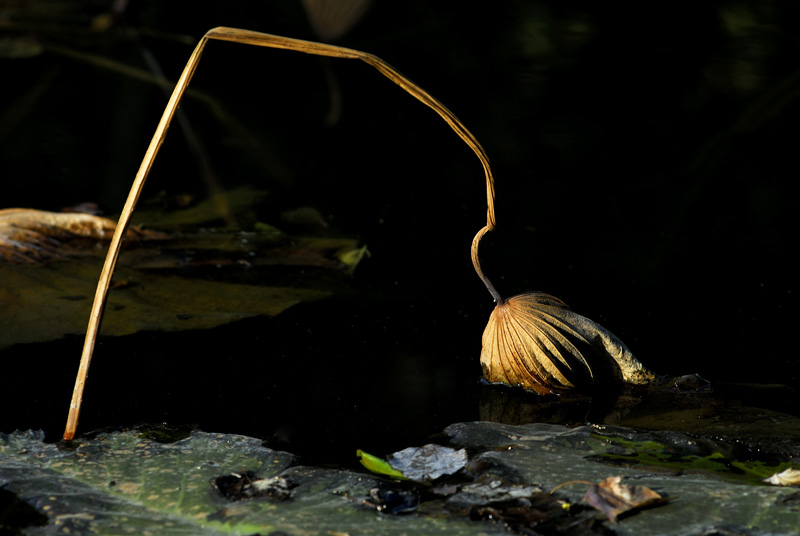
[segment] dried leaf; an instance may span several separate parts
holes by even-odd
[[[432,481],[442,476],[455,473],[464,467],[468,460],[466,450],[462,449],[458,450],[433,444],[429,444],[421,447],[411,447],[395,453],[388,460],[392,468],[401,472],[405,478],[419,482],[425,482]]]
[[[618,338],[600,325],[570,310],[566,304],[557,298],[543,293],[527,293],[499,302],[492,314],[484,333],[481,360],[484,376],[489,382],[515,385],[544,394],[589,386],[597,382],[601,376],[609,376],[628,383],[644,384],[654,380],[654,374],[647,370]]]
[[[668,502],[668,500],[652,490],[644,486],[621,484],[622,476],[610,476],[600,483],[591,486],[584,496],[583,501],[604,513],[612,523],[616,523],[618,516],[625,513]]]
[[[465,449],[457,450],[433,444],[429,444],[421,447],[410,447],[391,455],[387,461],[359,450],[356,452],[363,466],[373,472],[404,480],[410,480],[418,482],[430,482],[442,476],[455,473],[466,466],[468,459]]]
[[[763,482],[770,484],[782,486],[800,486],[800,470],[792,468],[790,468],[778,473],[774,474],[767,478],[763,479]]]
[[[80,249],[93,246],[99,241],[110,240],[115,228],[116,223],[108,219],[93,215],[81,213],[58,213],[31,209],[13,208],[0,210],[0,261],[24,263],[40,262],[46,259],[63,257]],[[128,229],[127,240],[154,239],[163,239],[167,236],[157,232]]]

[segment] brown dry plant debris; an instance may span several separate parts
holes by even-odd
[[[561,303],[551,315],[542,315],[541,306],[551,307],[559,300],[551,297],[544,298],[545,304],[522,296],[504,301],[481,269],[478,252],[481,238],[496,226],[494,206],[494,181],[488,157],[475,137],[450,110],[383,60],[365,52],[327,44],[289,38],[234,28],[218,27],[207,32],[197,45],[175,87],[135,178],[115,231],[97,287],[63,439],[71,440],[75,434],[86,379],[110,283],[119,253],[121,242],[144,184],[182,97],[198,65],[201,56],[209,40],[220,40],[250,45],[289,50],[325,57],[361,60],[374,68],[408,93],[436,112],[474,152],[481,162],[485,174],[487,198],[487,223],[474,237],[471,252],[474,269],[498,304],[484,335],[484,349],[481,359],[487,380],[516,384],[539,392],[576,387],[571,378],[591,378],[594,365],[582,352],[578,352],[574,341],[569,344],[565,341],[581,337],[596,349],[606,352],[611,348],[615,353],[604,355],[600,362],[613,361],[622,371],[620,375],[625,380],[646,381],[653,376],[631,355],[617,339],[592,322],[571,312]],[[532,371],[513,374],[505,372],[511,369]]]
[[[665,504],[671,500],[662,496],[646,486],[621,484],[623,477],[619,476],[610,476],[598,484],[591,485],[582,500],[605,514],[612,523],[616,523],[619,516],[631,513],[640,510]]]
[[[79,213],[62,213],[23,208],[0,209],[0,261],[6,261],[26,263],[40,262],[47,259],[64,257],[68,254],[66,243],[78,239],[84,244],[88,241],[109,241],[117,224],[109,219],[89,214]],[[157,232],[130,228],[126,240],[154,239],[163,239],[167,236]]]
[[[605,378],[636,384],[650,383],[655,377],[633,355],[623,342],[597,323],[570,310],[563,301],[543,293],[525,293],[499,302],[492,314],[484,334],[481,360],[484,376],[490,382],[521,386],[545,394],[589,386],[601,379],[600,372],[605,373]]]

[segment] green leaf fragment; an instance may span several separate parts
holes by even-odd
[[[374,473],[389,476],[397,479],[406,480],[406,477],[399,471],[391,467],[391,466],[387,461],[365,452],[359,449],[356,454],[363,466],[370,471]]]
[[[357,266],[365,256],[369,258],[370,254],[367,249],[366,245],[359,248],[344,248],[335,254],[337,258],[343,265],[345,265],[350,272],[354,271]]]

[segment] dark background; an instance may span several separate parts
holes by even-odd
[[[800,369],[793,340],[797,316],[795,195],[800,83],[800,5],[794,2],[653,3],[633,9],[586,2],[506,2],[481,10],[457,2],[379,2],[337,43],[382,57],[450,108],[479,139],[491,158],[497,178],[497,229],[482,242],[483,267],[504,297],[534,289],[554,294],[621,337],[642,362],[664,374],[698,373],[715,380],[798,385]],[[143,195],[202,192],[209,165],[224,188],[246,183],[272,192],[260,215],[265,222],[296,206],[315,206],[329,223],[326,234],[359,237],[373,253],[355,272],[350,296],[297,308],[271,321],[247,322],[212,333],[105,341],[96,357],[82,427],[141,419],[199,422],[219,430],[236,415],[255,419],[245,400],[269,398],[272,412],[309,399],[329,428],[343,434],[341,423],[362,419],[370,430],[392,430],[398,435],[421,418],[430,428],[477,416],[471,396],[479,373],[480,336],[493,304],[468,261],[471,239],[485,222],[485,186],[479,161],[436,115],[363,63],[345,59],[329,63],[343,94],[342,114],[334,126],[325,125],[330,93],[319,57],[211,41],[191,87],[224,109],[222,116],[242,123],[233,129],[200,97],[189,95],[182,104],[209,164],[204,168],[174,125]],[[97,202],[109,215],[119,211],[166,101],[165,91],[116,68],[122,65],[150,73],[149,54],[171,81],[177,78],[198,39],[209,28],[222,25],[316,40],[300,2],[227,2],[200,8],[194,2],[132,2],[105,31],[90,31],[91,22],[111,9],[107,4],[6,3],[0,33],[4,40],[0,161],[4,205],[56,210],[85,201]],[[10,357],[62,354],[42,384],[65,400],[31,403],[18,427],[50,426],[66,408],[81,340],[6,351]],[[154,413],[133,401],[147,383],[150,396],[169,390]],[[232,432],[290,434],[294,419],[260,429],[230,426]],[[202,401],[179,390],[175,378],[198,385]],[[185,395],[195,399],[175,410],[169,405]],[[329,390],[343,392],[344,402],[321,396]],[[157,362],[162,372],[135,372]]]

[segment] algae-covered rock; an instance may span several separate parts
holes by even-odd
[[[28,535],[73,533],[90,534],[155,534],[160,535],[270,534],[277,531],[289,534],[454,534],[503,534],[503,529],[492,525],[476,524],[463,517],[450,519],[432,516],[394,516],[383,514],[364,504],[380,481],[377,477],[352,471],[294,466],[294,455],[265,448],[261,440],[242,436],[193,432],[190,437],[171,443],[161,443],[144,437],[137,431],[102,433],[91,439],[79,439],[68,447],[44,443],[42,434],[29,432],[0,435],[0,488],[4,488],[48,518],[47,525],[25,527]],[[280,475],[291,489],[291,497],[276,501],[265,497],[231,502],[214,487],[215,478],[245,471],[262,478]]]
[[[103,433],[65,445],[44,443],[42,434],[32,432],[0,434],[0,487],[35,514],[28,523],[16,525],[30,535],[72,533],[187,535],[241,534],[445,534],[466,535],[524,533],[566,536],[589,535],[698,535],[702,534],[797,535],[800,510],[797,489],[763,485],[760,477],[778,468],[763,461],[735,459],[725,443],[674,432],[646,432],[611,426],[516,425],[476,422],[453,424],[445,430],[452,446],[466,449],[470,460],[465,469],[453,475],[443,475],[432,483],[412,483],[352,470],[298,465],[294,455],[270,449],[258,438],[194,431],[187,437],[155,437],[137,430]],[[610,478],[623,485],[646,487],[665,499],[644,510],[635,508],[612,521],[582,501],[588,488]],[[343,466],[356,460],[342,460]]]
[[[771,470],[763,462],[735,460],[723,455],[728,445],[675,432],[648,432],[609,426],[582,426],[568,428],[561,425],[533,424],[520,426],[481,422],[453,424],[445,430],[453,442],[470,450],[484,449],[470,460],[470,468],[476,473],[493,473],[518,483],[534,483],[546,490],[552,490],[568,482],[575,481],[598,483],[612,475],[622,476],[638,485],[646,486],[668,499],[669,503],[627,518],[614,526],[615,533],[621,535],[659,534],[664,535],[716,534],[715,527],[726,527],[730,534],[797,534],[800,529],[800,511],[797,506],[797,491],[758,485],[760,475]],[[586,484],[571,484],[556,492],[573,503],[579,503],[586,490]]]

